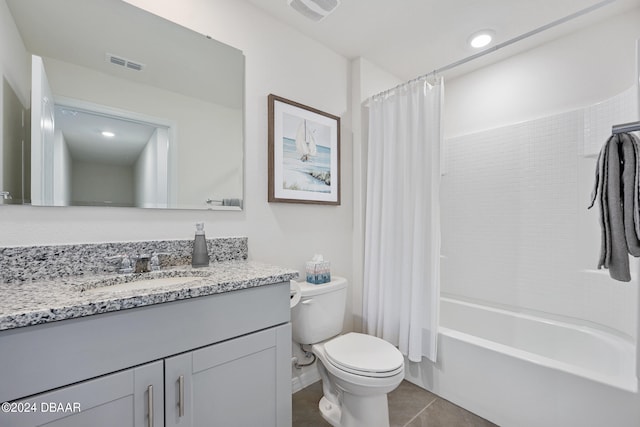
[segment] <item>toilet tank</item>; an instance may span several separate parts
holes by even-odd
[[[293,341],[300,344],[315,344],[326,340],[341,333],[342,331],[346,305],[347,291],[347,282],[344,278],[334,277],[329,283],[315,285],[305,282],[297,282],[300,288],[301,297],[300,301],[292,310],[291,316]]]

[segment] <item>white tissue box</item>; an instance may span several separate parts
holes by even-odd
[[[306,281],[313,284],[321,284],[329,282],[331,280],[330,269],[330,261],[307,261],[306,264]]]

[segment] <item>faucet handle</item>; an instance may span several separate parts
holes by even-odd
[[[156,271],[160,269],[160,264],[159,260],[158,253],[154,252],[151,257],[150,262],[150,267],[151,271]]]
[[[120,265],[119,266],[118,272],[121,273],[129,273],[133,272],[132,263],[130,258],[129,255],[125,254],[121,254],[121,255],[110,256],[105,259],[110,260],[118,260]]]
[[[120,270],[121,273],[132,273],[134,269],[133,270],[132,262],[129,256],[130,255],[124,254],[122,257],[121,265]]]
[[[160,257],[162,256],[166,257],[172,255],[171,253],[165,252],[156,252],[154,251],[151,256],[150,261],[150,266],[152,271],[155,271],[160,270]]]

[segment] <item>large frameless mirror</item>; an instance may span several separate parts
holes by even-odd
[[[3,133],[0,189],[12,195],[0,202],[49,206],[107,206],[188,209],[241,209],[243,202],[244,57],[242,52],[119,0],[5,0],[22,39],[25,61],[31,61],[31,95],[26,106],[7,81],[3,79],[3,115],[8,132]]]

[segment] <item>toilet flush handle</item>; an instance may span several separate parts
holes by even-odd
[[[313,299],[314,298],[309,298],[311,299],[306,299],[301,301],[301,305],[302,304],[308,305],[312,303]]]

